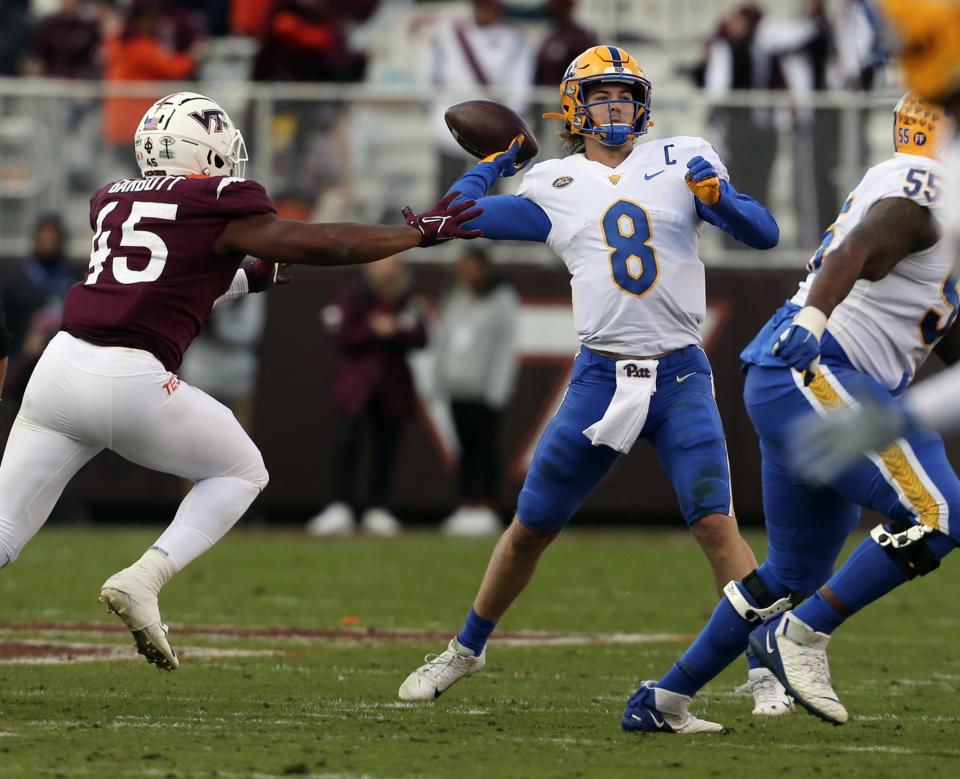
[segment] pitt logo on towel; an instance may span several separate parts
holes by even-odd
[[[625,373],[627,377],[633,378],[650,379],[650,372],[648,368],[644,367],[639,367],[633,364],[629,364],[625,366]]]

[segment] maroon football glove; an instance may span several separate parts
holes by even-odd
[[[483,208],[475,208],[477,201],[469,200],[450,205],[461,193],[452,192],[443,197],[432,209],[416,215],[409,206],[403,208],[402,213],[405,218],[406,224],[417,228],[421,234],[420,247],[432,246],[455,238],[472,239],[482,235],[482,229],[467,230],[461,229],[461,225],[474,219],[484,213]]]
[[[248,283],[248,289],[250,293],[257,293],[265,291],[271,287],[287,284],[293,280],[293,276],[288,271],[288,263],[278,263],[257,258],[246,258],[241,265],[246,275]]]

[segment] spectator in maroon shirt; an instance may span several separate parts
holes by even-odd
[[[537,53],[534,83],[553,87],[561,81],[567,65],[582,52],[596,44],[596,36],[591,32],[579,26],[573,19],[573,13],[577,0],[549,0],[548,9],[552,18],[552,28]]]
[[[357,473],[363,436],[368,430],[373,453],[373,465],[367,507],[360,524],[365,531],[380,535],[393,535],[400,531],[400,524],[387,508],[387,499],[400,434],[404,423],[416,410],[416,399],[411,372],[407,362],[408,351],[424,347],[427,342],[426,319],[422,301],[410,291],[410,273],[398,255],[364,267],[364,280],[346,290],[340,298],[337,332],[339,362],[334,384],[334,403],[340,416],[336,437],[334,502],[308,522],[308,532],[312,535],[336,535],[352,532],[356,524],[353,513],[357,500]]]
[[[61,0],[59,10],[43,18],[38,25],[34,46],[35,54],[39,61],[40,70],[43,75],[61,78],[89,78],[99,76],[99,68],[96,60],[100,39],[100,32],[92,4],[83,0]]]

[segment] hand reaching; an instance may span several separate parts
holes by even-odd
[[[461,194],[457,192],[450,192],[431,209],[417,215],[408,205],[401,210],[407,225],[417,228],[421,234],[420,246],[426,247],[457,238],[471,239],[481,236],[483,231],[478,229],[468,230],[461,229],[461,225],[474,219],[483,214],[483,208],[475,208],[477,201],[471,200],[452,203]]]

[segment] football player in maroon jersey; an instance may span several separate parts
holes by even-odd
[[[259,450],[226,407],[174,375],[183,353],[220,297],[265,290],[276,279],[276,262],[335,265],[371,262],[411,248],[480,235],[459,226],[478,215],[472,203],[452,205],[450,195],[423,215],[404,208],[405,226],[315,224],[279,219],[270,198],[258,183],[243,178],[246,151],[241,134],[219,104],[199,94],[182,92],[158,100],[145,114],[133,139],[142,177],[111,182],[91,198],[90,224],[94,232],[89,271],[65,296],[62,330],[52,339],[32,374],[0,464],[0,568],[12,563],[45,521],[67,482],[90,459],[105,448],[146,467],[194,481],[171,524],[137,562],[106,579],[99,597],[131,629],[140,652],[160,669],[176,670],[179,660],[167,640],[158,605],[158,590],[177,572],[208,549],[229,530],[267,483],[268,476]],[[245,255],[272,258],[244,262]]]

